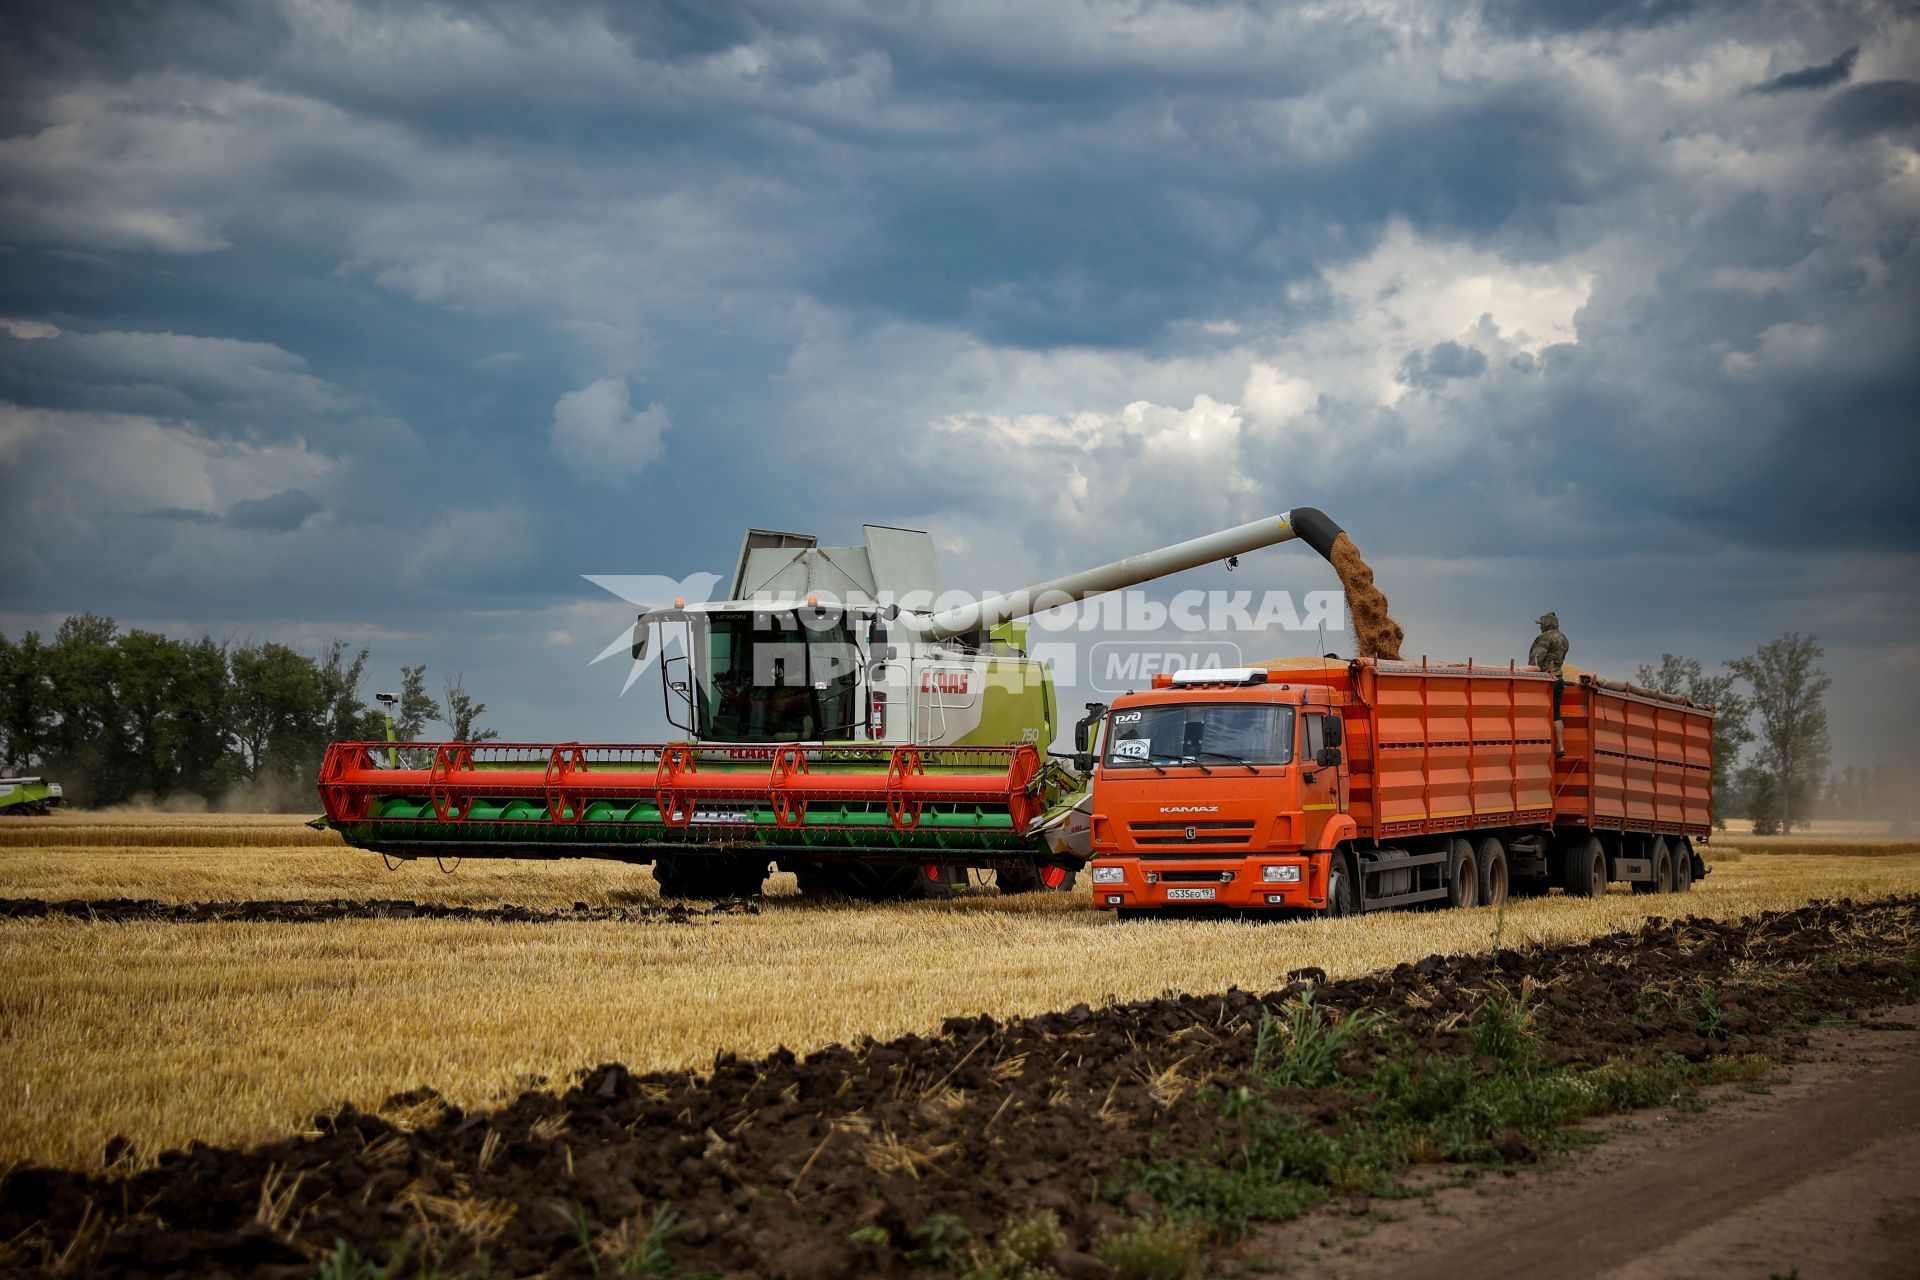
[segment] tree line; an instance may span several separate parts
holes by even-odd
[[[17,773],[40,772],[61,783],[75,802],[94,806],[187,796],[216,801],[240,791],[265,804],[310,801],[324,747],[333,740],[385,738],[386,717],[363,700],[369,652],[334,639],[315,656],[274,641],[183,640],[140,629],[121,631],[113,619],[84,613],[64,620],[50,640],[30,631],[16,640],[0,634],[0,764]],[[459,674],[446,677],[439,701],[427,692],[425,664],[404,668],[394,722],[403,741],[421,737],[431,722],[446,725],[453,740],[485,741],[498,735],[478,724],[487,707],[469,695]]]
[[[1658,665],[1640,665],[1635,683],[1714,706],[1714,798],[1718,826],[1729,813],[1747,818],[1756,834],[1771,834],[1807,825],[1815,815],[1892,820],[1900,830],[1910,824],[1911,781],[1889,764],[1831,773],[1831,740],[1823,698],[1832,681],[1817,665],[1824,652],[1817,635],[1787,633],[1746,656],[1727,661],[1721,673],[1708,675],[1698,660],[1665,653]],[[1743,762],[1742,753],[1750,744],[1756,748]]]

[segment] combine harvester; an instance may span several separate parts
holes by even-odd
[[[66,805],[61,784],[50,782],[38,777],[0,777],[0,815],[47,815],[54,807]]]
[[[635,630],[634,659],[677,634],[684,651],[660,663],[668,720],[686,735],[680,741],[642,745],[339,742],[329,746],[318,778],[326,819],[350,844],[398,857],[603,857],[651,865],[665,896],[716,899],[757,894],[772,862],[796,874],[805,892],[839,892],[874,900],[941,895],[960,883],[967,867],[993,868],[1003,892],[1068,889],[1085,859],[1082,773],[1049,753],[1059,716],[1049,667],[1025,654],[1026,616],[1300,537],[1329,561],[1352,545],[1321,511],[1299,509],[1007,593],[941,610],[902,608],[895,601],[937,601],[944,592],[930,536],[922,532],[866,525],[864,547],[821,548],[812,536],[749,530],[725,602],[686,604],[641,615]]]

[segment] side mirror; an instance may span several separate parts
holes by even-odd
[[[885,618],[880,614],[876,613],[872,618],[869,625],[867,637],[868,643],[871,649],[877,651],[888,645],[889,641],[889,635]]]
[[[1073,758],[1074,769],[1082,774],[1090,774],[1094,768],[1095,758],[1091,752],[1081,751],[1075,754]]]
[[[634,635],[631,652],[632,659],[637,662],[644,660],[649,647],[650,633],[650,628],[644,621],[640,621],[635,624]]]
[[[1344,735],[1344,722],[1338,714],[1331,714],[1325,717],[1324,725],[1325,741],[1326,746],[1330,748],[1338,748],[1343,745]]]
[[[1323,767],[1334,767],[1340,764],[1342,758],[1340,748],[1333,746],[1326,746],[1321,749],[1316,757],[1316,765]]]
[[[1095,703],[1087,703],[1086,707],[1088,714],[1076,723],[1074,733],[1075,750],[1079,753],[1088,753],[1091,748],[1093,732],[1107,710],[1107,704]]]

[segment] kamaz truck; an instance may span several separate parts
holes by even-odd
[[[1300,659],[1241,669],[1179,672],[1097,710],[1078,730],[1093,773],[1090,799],[1091,881],[1096,904],[1126,915],[1194,908],[1341,915],[1397,907],[1499,905],[1511,894],[1597,896],[1623,881],[1639,892],[1685,892],[1707,869],[1697,849],[1712,832],[1712,710],[1675,696],[1581,674],[1561,687],[1562,751],[1555,751],[1555,676],[1517,665]]]

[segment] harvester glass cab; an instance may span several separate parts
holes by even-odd
[[[689,614],[693,663],[693,734],[701,740],[746,743],[806,742],[854,737],[866,718],[860,694],[861,655],[846,612],[817,607],[794,610],[738,610]]]

